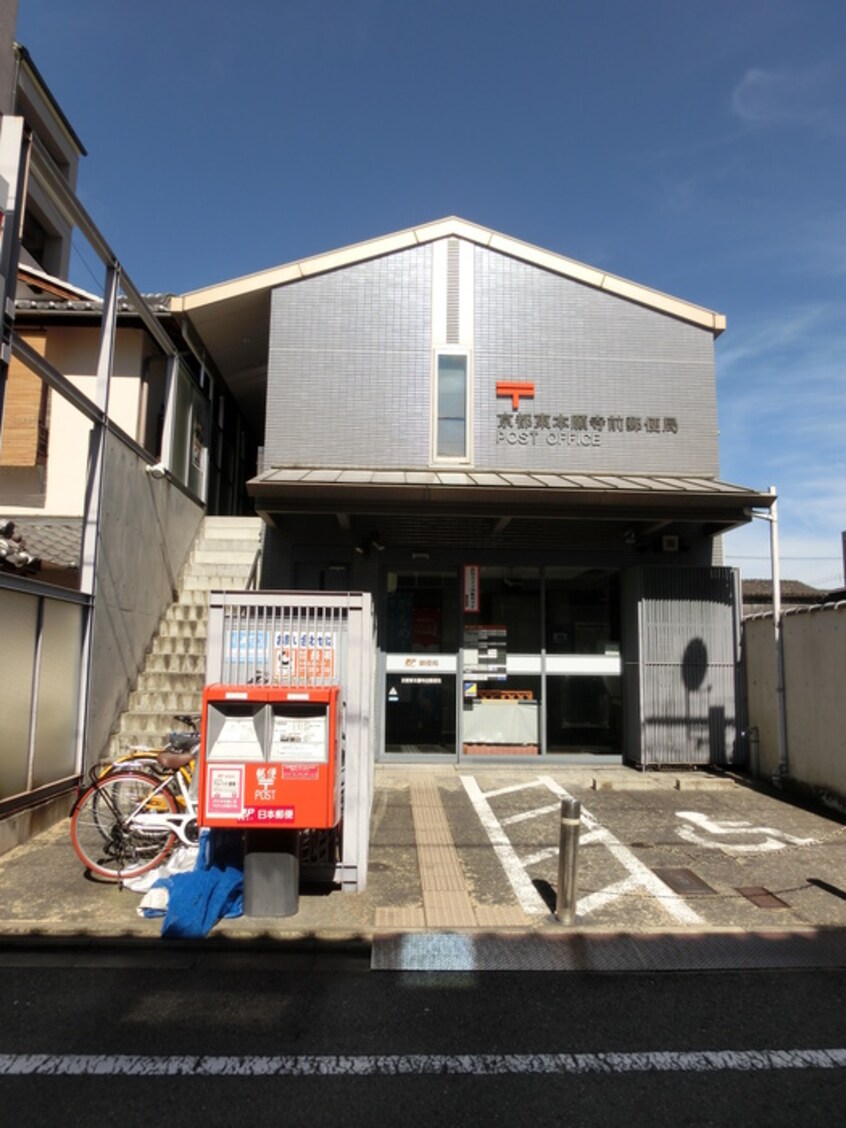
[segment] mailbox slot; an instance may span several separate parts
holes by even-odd
[[[337,825],[341,816],[340,698],[338,686],[318,688],[296,687],[208,686],[204,693],[199,792],[201,827],[263,827],[267,829],[328,829]]]

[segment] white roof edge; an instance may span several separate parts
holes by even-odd
[[[102,302],[102,295],[95,294],[85,290],[57,276],[50,274],[39,267],[21,260],[18,264],[18,275],[22,281],[26,282],[29,275],[35,285],[40,281],[65,290],[69,296],[69,300],[75,299]]]
[[[296,261],[175,296],[171,302],[172,309],[184,312],[276,287],[409,248],[449,237],[461,238],[560,275],[619,296],[705,328],[718,335],[726,328],[726,319],[724,315],[525,242],[459,218],[451,216]]]

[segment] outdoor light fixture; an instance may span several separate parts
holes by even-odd
[[[380,534],[376,531],[372,531],[358,544],[354,548],[355,553],[366,558],[372,549],[380,553],[385,551],[386,545],[381,541]]]

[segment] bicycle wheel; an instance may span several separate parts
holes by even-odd
[[[75,807],[71,821],[71,839],[74,850],[90,872],[111,880],[124,880],[138,876],[159,865],[172,849],[176,836],[172,830],[137,826],[132,820],[135,814],[177,814],[177,805],[171,791],[150,775],[138,772],[112,772],[99,780],[85,792]]]

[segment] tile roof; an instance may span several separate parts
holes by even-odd
[[[0,526],[10,519],[14,523],[16,535],[20,535],[28,552],[44,561],[66,568],[79,567],[81,553],[82,519],[65,518],[60,520],[47,518],[13,517],[9,518],[0,514]]]

